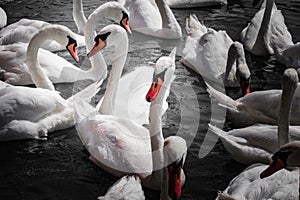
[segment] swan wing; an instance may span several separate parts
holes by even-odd
[[[105,196],[99,197],[97,198],[100,200],[122,199],[127,200],[125,199],[132,200],[143,200],[145,199],[144,192],[143,192],[140,178],[136,176],[124,176],[119,180],[112,186],[109,188]]]
[[[245,169],[245,170],[233,179],[231,181],[225,190],[221,193],[219,195],[217,199],[222,199],[221,197],[224,195],[230,195],[232,199],[241,199],[239,200],[253,199],[298,199],[299,193],[298,189],[299,181],[298,179],[299,175],[299,171],[298,169],[291,171],[284,169],[279,171],[273,175],[263,179],[259,177],[260,173],[267,168],[267,165],[259,164],[253,164]]]
[[[150,142],[149,131],[142,126],[137,125],[129,120],[111,116],[96,114],[92,114],[80,122],[77,127],[78,133],[83,143],[91,155],[95,159],[95,163],[109,172],[116,175],[133,174],[140,174],[143,178],[152,173],[152,165],[151,146]],[[118,173],[114,173],[116,170]]]

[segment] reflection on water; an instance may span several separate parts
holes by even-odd
[[[48,141],[21,141],[0,143],[0,199],[95,199],[104,192],[118,179],[96,167],[93,163],[88,160],[88,155],[77,135],[75,127],[50,134]],[[176,134],[181,120],[186,119],[192,124],[193,120],[200,112],[200,120],[197,134],[190,147],[184,168],[187,176],[187,181],[183,191],[182,199],[214,199],[218,190],[223,190],[232,178],[239,173],[246,167],[232,160],[219,141],[212,151],[203,159],[198,158],[199,149],[202,143],[211,115],[210,100],[206,91],[202,78],[194,72],[176,62],[176,78],[172,84],[172,88],[169,99],[169,109],[165,119],[163,130],[166,136]],[[238,40],[240,33],[258,9],[257,7],[252,7],[250,0],[229,0],[225,7],[182,9],[173,10],[184,31],[185,20],[191,12],[196,14],[199,19],[205,22],[206,26],[226,30],[233,40]],[[20,0],[16,1],[2,0],[0,4],[8,13],[8,23],[12,23],[22,18],[38,19],[54,23],[62,24],[76,30],[72,17],[72,1],[46,1]],[[170,51],[175,44],[177,48],[177,56],[175,60],[179,60],[184,44],[184,37],[179,41],[171,41],[167,42],[149,37],[145,42],[145,37],[137,32],[129,36],[130,42],[130,47],[124,73],[132,70],[139,65],[153,65],[158,57]],[[275,88],[280,88],[280,79],[285,67],[277,63],[274,57],[257,57],[247,54],[247,60],[251,69],[252,76],[251,91]],[[281,0],[276,2],[285,17],[287,25],[295,42],[300,41],[300,24],[299,19],[300,3],[296,1],[285,1]],[[93,0],[84,2],[84,8],[87,17],[98,5],[106,1]],[[71,96],[73,84],[57,84],[56,88],[61,91],[64,96]],[[89,62],[85,57],[85,49],[81,48],[79,52],[81,60],[80,66],[89,66]],[[198,106],[191,102],[187,87],[192,88],[198,102]],[[144,189],[148,199],[158,199],[158,193]],[[104,54],[107,63],[111,64],[111,49],[107,49]],[[185,101],[187,105],[185,114],[180,116],[180,104]],[[190,134],[190,128],[188,124],[182,128],[186,134]],[[59,55],[63,56],[73,62],[65,52],[60,52]],[[102,95],[105,88],[104,86],[96,100]],[[234,95],[234,91],[230,92]]]

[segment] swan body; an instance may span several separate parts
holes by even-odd
[[[7,16],[5,11],[0,7],[0,28],[4,27],[5,25],[6,27],[7,21]]]
[[[218,102],[219,105],[224,107],[227,111],[228,116],[231,121],[233,127],[237,128],[244,127],[252,125],[256,123],[270,124],[277,125],[277,119],[279,114],[281,97],[282,95],[282,90],[276,90],[256,91],[252,93],[246,95],[236,100],[231,99],[229,96],[216,90],[208,84],[208,91],[211,97]],[[290,121],[291,125],[300,125],[300,115],[299,111],[300,101],[300,87],[298,86],[295,92],[294,99],[292,104],[291,115]]]
[[[221,5],[227,5],[227,0],[167,0],[167,3],[170,8],[183,8],[200,7],[212,6]]]
[[[17,43],[19,42],[28,43],[35,34],[41,29],[45,27],[50,25],[50,23],[44,22],[45,21],[26,19],[22,19],[17,22],[12,24],[11,24],[0,30],[0,45],[5,45]],[[64,49],[65,47],[60,45],[60,44],[55,41],[44,41],[46,42],[41,45],[41,48],[51,51],[59,51]],[[84,37],[76,34],[73,39],[76,39],[78,47],[79,46],[85,46]]]
[[[285,24],[284,18],[280,10],[278,10],[273,0],[265,0],[264,4],[262,4],[261,9],[257,12],[248,25],[241,33],[241,40],[246,50],[255,55],[262,56],[273,54],[275,54],[275,48],[285,49],[287,47],[293,44],[291,35],[288,30]]]
[[[74,125],[73,96],[66,100],[56,91],[40,88],[32,88],[21,86],[14,86],[8,85],[5,87],[0,89],[0,97],[1,101],[0,106],[1,110],[0,115],[0,141],[18,140],[27,139],[46,139],[48,133],[56,130],[60,130],[68,128]],[[88,103],[91,99],[100,88],[98,84],[93,84],[74,95],[78,98],[81,97]]]
[[[259,175],[266,167],[268,165],[260,164],[253,164],[245,169],[245,170],[233,179],[231,181],[227,187],[224,191],[219,193],[217,198],[215,198],[219,200],[224,199],[237,199],[241,200],[254,199],[271,199],[275,200],[286,199],[298,199],[299,195],[299,170],[297,169],[292,171],[286,170],[281,170],[280,173],[277,173],[273,176],[263,179],[260,178]]]
[[[201,24],[195,15],[190,15],[186,22],[186,29],[188,34],[183,52],[183,58],[181,62],[201,75],[206,81],[213,82],[227,86],[235,87],[236,86],[240,86],[240,81],[249,82],[250,76],[250,71],[246,62],[243,46],[238,42],[233,42],[225,31],[215,31],[214,29],[208,28]]]
[[[182,33],[181,28],[176,19],[172,11],[168,6],[165,0],[138,0],[134,1],[128,0],[120,0],[118,1],[125,6],[128,10],[130,14],[130,19],[129,24],[132,29],[141,33],[152,36],[167,39],[177,39],[182,37]]]
[[[289,128],[291,106],[293,98],[297,85],[298,79],[298,75],[295,69],[287,69],[284,73],[282,81],[283,93],[281,97],[280,108],[278,120],[278,126],[275,126],[263,124],[256,124],[240,129],[235,129],[228,132],[224,132],[216,127],[209,125],[209,129],[218,136],[219,136],[225,147],[234,159],[245,164],[249,164],[257,162],[264,163],[269,163],[270,159],[270,155],[274,153],[278,148],[289,141],[295,141],[300,139],[300,126],[290,126]]]
[[[105,195],[105,196],[98,197],[98,200],[109,200],[114,199],[133,200],[145,200],[144,192],[143,192],[140,178],[136,176],[124,176],[119,180],[112,186],[110,187]]]

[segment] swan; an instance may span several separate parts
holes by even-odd
[[[74,125],[73,112],[73,97],[80,97],[89,102],[91,99],[100,88],[99,87],[100,83],[95,82],[95,83],[66,100],[60,96],[58,92],[54,90],[54,87],[46,75],[44,71],[37,62],[36,56],[38,47],[30,43],[28,48],[36,48],[35,56],[28,56],[27,62],[31,63],[29,71],[30,71],[33,80],[38,88],[32,88],[21,86],[14,86],[1,82],[0,97],[1,101],[0,106],[0,122],[0,139],[1,141],[25,139],[29,138],[44,139],[48,133],[56,130],[68,128]],[[71,38],[71,31],[66,27],[58,25],[51,25],[43,29],[46,33],[51,35],[51,38],[62,44],[68,48],[73,57],[77,59],[77,55],[75,49],[76,45],[76,41]]]
[[[20,42],[27,43],[31,40],[32,36],[42,28],[51,25],[50,23],[38,20],[33,20],[24,18],[20,20],[1,29],[0,32],[0,45],[7,45],[16,43]],[[64,50],[64,46],[62,46],[58,43],[55,41],[46,41],[40,46],[44,49],[51,51],[57,51]],[[76,34],[74,38],[77,42],[78,47],[79,46],[83,46],[85,45],[84,38],[83,36]],[[78,0],[73,0],[73,6],[78,5],[80,5],[74,3]],[[77,7],[76,10],[78,10]]]
[[[241,43],[232,41],[225,31],[215,31],[214,29],[205,27],[205,25],[201,24],[195,15],[191,15],[186,20],[186,28],[188,36],[187,36],[183,53],[182,63],[193,70],[198,73],[207,81],[230,87],[240,86],[242,90],[243,95],[250,93],[249,83],[251,74],[246,61],[243,46]]]
[[[170,8],[187,8],[198,7],[215,6],[220,6],[227,5],[227,0],[167,0],[167,3]]]
[[[17,85],[25,85],[35,83],[39,87],[54,90],[51,80],[55,83],[58,82],[63,67],[69,68],[73,68],[77,70],[79,69],[64,59],[48,51],[39,48],[41,44],[44,40],[49,39],[57,38],[60,43],[72,54],[74,59],[78,61],[77,53],[74,53],[77,44],[73,32],[64,26],[58,25],[50,25],[52,26],[47,26],[41,29],[33,36],[29,44],[21,43],[16,43],[18,44],[0,46],[0,66],[2,70],[3,75],[2,75],[5,82],[10,84]],[[39,65],[40,70],[45,70],[45,75],[51,79],[43,79],[45,83],[34,80],[34,75],[33,78],[30,74],[30,65]],[[63,31],[63,33],[67,32],[66,38],[60,39],[59,36]]]
[[[300,141],[292,141],[294,142],[289,142],[284,145],[272,155],[272,162],[260,175],[261,178],[265,178],[285,168],[298,167],[300,166]]]
[[[230,181],[229,185],[227,187],[223,192],[219,192],[218,195],[217,200],[223,200],[227,199],[230,200],[237,199],[241,200],[254,199],[271,199],[275,200],[286,199],[298,199],[299,195],[298,189],[299,183],[299,171],[298,169],[291,171],[286,170],[282,170],[274,175],[264,179],[261,179],[259,175],[265,169],[267,165],[258,163],[252,165],[248,167],[241,173]]]
[[[133,200],[145,200],[144,192],[143,192],[140,178],[137,176],[128,176],[128,175],[123,177],[119,180],[112,186],[108,189],[107,193],[103,196],[98,197],[98,200],[109,200],[114,199]]]
[[[74,126],[73,111],[73,97],[80,97],[89,102],[96,92],[100,90],[98,84],[92,84],[70,98],[66,99],[60,96],[59,92],[41,88],[32,88],[21,86],[16,86],[8,85],[5,87],[0,89],[0,110],[1,108],[0,117],[0,141],[5,141],[29,139],[38,139],[45,140],[49,132],[65,129]]]
[[[114,39],[117,41],[112,41],[109,31],[102,31],[95,37],[95,44],[90,46],[94,47],[90,51],[88,56],[91,58],[98,56],[99,53],[97,53],[100,49],[108,45],[112,45],[116,44],[120,48],[115,51],[115,56],[116,60],[113,65],[115,66],[111,72],[111,77],[108,79],[112,81],[108,84],[105,94],[98,104],[96,108],[101,114],[112,115],[124,118],[127,118],[141,125],[145,124],[149,124],[148,118],[149,114],[149,108],[150,104],[144,100],[144,95],[147,91],[150,84],[152,80],[153,72],[153,67],[141,67],[135,68],[135,70],[125,75],[120,79],[124,63],[121,63],[121,59],[126,58],[128,51],[128,44],[125,43],[128,42],[127,36],[121,36],[120,38]],[[168,105],[165,100],[163,105],[164,111],[167,111]],[[88,28],[91,17],[86,24],[87,30],[93,30]],[[92,35],[87,33],[86,32],[85,36]],[[168,95],[166,95],[165,99],[166,100]],[[89,44],[88,40],[86,44]]]
[[[77,125],[77,131],[84,145],[90,153],[90,159],[97,165],[103,169],[116,176],[122,176],[128,174],[138,174],[143,180],[143,184],[156,189],[160,189],[160,184],[156,180],[160,180],[161,172],[155,172],[149,177],[153,170],[159,170],[162,165],[163,160],[163,149],[169,154],[166,158],[170,159],[168,163],[175,163],[171,167],[181,168],[185,158],[186,146],[185,141],[181,138],[174,136],[165,141],[160,141],[164,138],[160,133],[150,138],[149,130],[127,118],[122,118],[118,116],[113,116],[108,113],[113,111],[114,101],[109,100],[105,112],[101,114],[89,105],[83,103],[79,100],[75,102]],[[175,67],[175,50],[172,50],[171,57],[162,57],[157,61],[153,76],[160,79],[159,84],[161,89],[152,93],[157,95],[153,96],[150,111],[150,132],[154,135],[153,131],[161,131],[160,124],[161,126],[161,105],[165,98],[165,94],[170,86],[170,80],[173,75]],[[121,72],[120,67],[115,67],[124,65],[127,50],[128,40],[125,30],[115,25],[109,25],[102,29],[96,38],[96,43],[104,46],[103,36],[107,35],[105,47],[117,44],[121,41],[125,44],[116,46],[115,49],[117,58],[113,64],[112,71],[108,81],[108,86],[107,90],[112,90],[111,82],[114,81],[118,82]],[[173,191],[180,192],[180,190],[175,182],[181,183],[179,179],[185,175],[181,173],[179,178],[175,171],[169,174],[174,182],[174,187]],[[88,54],[93,55],[99,50],[98,46],[94,46]],[[102,106],[108,97],[113,99],[114,94],[107,96],[106,92]],[[151,150],[158,150],[152,155]],[[173,148],[176,143],[177,148]],[[165,148],[161,147],[165,144]],[[155,157],[154,161],[151,157]],[[102,38],[103,40],[97,40]],[[163,84],[161,80],[164,80]],[[152,142],[151,140],[157,140]]]
[[[7,25],[7,16],[5,11],[0,7],[0,28],[1,28]]]
[[[131,33],[128,23],[129,18],[128,16],[129,14],[127,10],[117,2],[108,2],[103,4],[91,13],[86,22],[85,27],[84,36],[85,34],[86,52],[93,48],[94,39],[96,35],[95,30],[96,30],[96,26],[100,20],[107,16],[108,16],[116,22],[117,22],[129,33]],[[91,64],[92,66],[90,70],[88,70],[86,74],[80,74],[75,78],[80,79],[84,78],[85,80],[86,76],[93,77],[93,80],[104,79],[107,77],[107,66],[105,61],[100,51],[96,56],[90,57]],[[70,72],[65,72],[68,73]]]
[[[241,33],[241,40],[246,50],[255,55],[262,56],[271,55],[275,53],[275,48],[285,49],[289,46],[293,45],[292,37],[287,28],[284,21],[284,18],[280,10],[278,10],[275,4],[275,0],[265,0],[260,9],[255,15],[247,27],[245,27]],[[257,4],[260,0],[254,0],[252,4]]]
[[[93,66],[88,70],[84,70],[77,67],[57,55],[43,49],[39,49],[38,54],[38,59],[40,64],[46,72],[51,81],[48,85],[49,90],[52,83],[69,82],[80,80],[90,79],[95,81],[101,78],[101,73],[106,74],[106,64],[101,54],[91,60]],[[9,84],[18,85],[26,85],[34,83],[28,72],[28,63],[24,63],[27,51],[27,59],[31,54],[34,58],[37,52],[35,47],[26,49],[28,45],[23,43],[18,43],[10,45],[0,46],[0,66],[2,70],[4,70],[3,80]],[[87,26],[90,30],[95,27],[97,22],[105,16],[109,16],[115,21],[119,22],[125,28],[130,31],[127,22],[128,18],[127,11],[116,2],[109,2],[102,5],[92,13]],[[37,32],[33,38],[32,45],[42,46],[43,42],[49,37],[52,37],[46,26]],[[87,31],[85,38],[88,45],[86,47],[90,49],[93,42],[94,33],[91,31]],[[75,39],[76,34],[69,32],[73,39]],[[102,78],[105,78],[103,74]]]
[[[268,164],[270,160],[270,155],[276,151],[278,147],[288,142],[289,138],[291,141],[300,140],[300,126],[289,126],[291,104],[295,90],[297,86],[298,78],[297,72],[294,69],[290,68],[284,71],[282,83],[283,87],[283,93],[281,99],[281,103],[279,114],[278,122],[278,126],[262,124],[254,124],[254,125],[239,129],[235,129],[228,132],[225,132],[218,128],[211,125],[209,125],[209,129],[215,134],[220,137],[223,144],[227,150],[236,161],[246,164],[257,163],[257,162],[264,163]]]
[[[161,38],[168,39],[178,39],[182,37],[182,33],[181,28],[174,15],[172,11],[167,4],[165,0],[134,0],[136,1],[128,0],[118,0],[124,7],[128,9],[130,19],[129,24],[132,29],[138,32],[148,35]]]
[[[225,94],[218,91],[209,85],[207,85],[208,89],[207,90],[210,95],[220,106],[224,107],[227,111],[227,115],[231,122],[231,126],[235,128],[239,128],[249,126],[258,123],[269,124],[276,125],[279,112],[280,108],[280,104],[282,92],[282,90],[275,89],[263,91],[256,91],[238,99],[234,100]],[[292,105],[290,120],[290,125],[300,125],[300,115],[299,111],[300,101],[300,88],[298,83],[295,93]]]

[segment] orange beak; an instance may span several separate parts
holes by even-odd
[[[171,165],[171,166],[168,167],[169,179],[169,188],[168,193],[169,197],[173,200],[177,200],[181,195],[181,171],[182,167],[181,166],[177,166],[177,167]]]
[[[157,82],[154,82],[152,83],[150,88],[146,96],[146,100],[149,102],[152,102],[156,97],[160,89],[163,82],[160,78],[157,78]]]
[[[99,41],[95,43],[93,47],[87,55],[88,57],[89,58],[95,55],[95,54],[106,46],[106,43],[99,38],[98,40]]]
[[[277,158],[278,159],[273,160],[269,167],[263,171],[260,175],[260,178],[264,178],[269,176],[282,169],[286,166],[285,165],[283,161],[281,159]]]
[[[124,29],[125,27],[125,29],[129,34],[133,34],[132,33],[128,24],[128,18],[123,18],[121,21],[121,25]]]
[[[76,50],[76,44],[74,43],[70,43],[67,47],[67,49],[73,58],[76,62],[79,62],[79,60]]]
[[[245,96],[245,95],[250,93],[250,84],[249,83],[245,81],[241,81],[241,85],[242,95]]]

